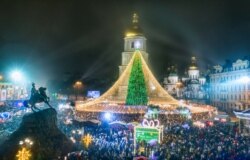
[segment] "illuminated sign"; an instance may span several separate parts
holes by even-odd
[[[88,91],[87,93],[87,97],[92,98],[98,98],[100,95],[100,91]]]
[[[160,130],[156,128],[139,127],[138,127],[135,129],[135,133],[136,141],[144,141],[148,142],[152,140],[155,140],[159,142],[160,136]]]

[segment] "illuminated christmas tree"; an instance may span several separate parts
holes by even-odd
[[[145,82],[144,76],[142,68],[142,64],[140,56],[136,51],[135,55],[136,54],[132,65],[132,69],[130,75],[128,84],[128,88],[126,100],[126,105],[147,105],[148,100],[146,83]]]
[[[104,111],[106,112],[107,107],[106,103],[115,104],[124,103],[128,105],[145,105],[149,104],[170,106],[171,105],[175,106],[179,105],[179,102],[169,95],[167,91],[161,86],[152,73],[143,57],[140,50],[136,50],[132,56],[132,57],[126,68],[122,73],[117,81],[113,85],[110,89],[106,91],[103,95],[96,99],[92,101],[88,101],[87,103],[79,103],[76,107],[76,111],[98,111],[96,112]],[[139,66],[134,64],[139,63]],[[133,113],[133,110],[128,112]],[[122,113],[122,107],[121,110]]]

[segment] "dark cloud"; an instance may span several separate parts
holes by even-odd
[[[147,46],[150,57],[151,67],[158,77],[162,76],[167,65],[171,63],[176,63],[183,70],[188,63],[190,55],[196,55],[201,66],[204,67],[208,64],[222,63],[226,59],[232,59],[241,58],[249,54],[250,48],[249,44],[250,40],[250,26],[249,1],[210,0],[206,1],[166,1],[144,1],[140,0],[112,1],[103,1],[34,1],[0,2],[0,63],[1,71],[7,70],[13,67],[20,67],[27,71],[33,81],[45,82],[53,77],[59,77],[64,72],[81,72],[83,78],[96,77],[115,77],[118,73],[118,66],[121,61],[121,53],[123,49],[123,40],[124,32],[130,23],[131,16],[134,11],[138,12],[140,17],[140,23],[145,33],[148,44]]]

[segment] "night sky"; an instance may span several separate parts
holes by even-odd
[[[0,73],[7,72],[14,68],[18,68],[22,70],[29,76],[30,80],[38,83],[45,84],[48,80],[62,76],[64,72],[78,72],[82,73],[83,82],[85,78],[95,78],[118,77],[118,66],[121,62],[121,53],[123,50],[123,43],[124,33],[131,23],[131,17],[133,12],[137,12],[140,18],[139,22],[144,31],[147,41],[147,50],[150,56],[150,66],[158,79],[162,77],[166,71],[166,67],[171,64],[177,64],[182,71],[189,62],[192,55],[195,55],[199,61],[200,67],[204,68],[208,65],[222,64],[227,59],[235,60],[235,59],[250,55],[250,1],[211,0],[204,1],[200,0],[195,1],[187,0],[160,1],[154,0],[145,1],[141,0],[131,0],[101,1],[61,1],[35,1],[0,2]]]

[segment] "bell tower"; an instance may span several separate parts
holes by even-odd
[[[124,50],[122,53],[122,62],[120,66],[119,67],[119,75],[121,75],[127,66],[133,55],[135,50],[140,50],[141,54],[142,52],[143,57],[148,64],[148,54],[146,51],[146,39],[143,34],[143,32],[139,25],[139,18],[137,14],[135,12],[132,17],[132,23],[131,25],[125,33],[124,42]]]
[[[197,66],[196,57],[191,57],[191,64],[189,68],[188,73],[190,79],[199,79],[200,75],[199,74],[199,70]]]

